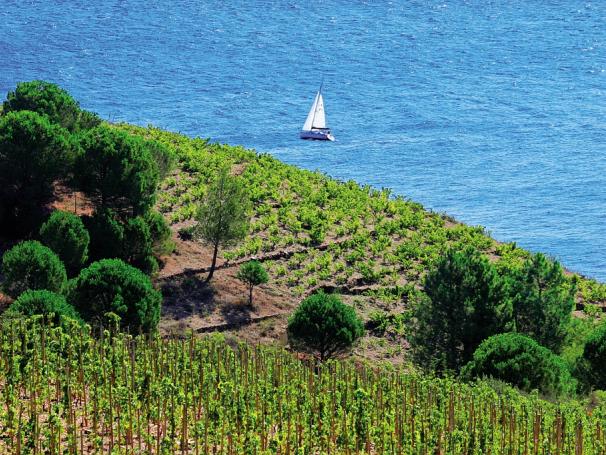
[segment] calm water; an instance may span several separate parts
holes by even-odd
[[[435,210],[446,212],[465,222],[484,225],[497,239],[516,242],[530,249],[548,252],[574,270],[606,281],[606,1],[473,1],[355,2],[340,0],[311,2],[119,0],[96,2],[78,0],[30,1],[0,0],[0,91],[2,96],[20,80],[47,79],[63,85],[86,107],[110,119],[157,126],[269,152],[286,161],[338,177],[390,188]],[[325,81],[326,116],[339,142],[330,144],[300,141],[297,136],[322,77]]]

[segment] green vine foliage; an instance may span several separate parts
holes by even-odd
[[[314,361],[302,361],[282,350],[244,345],[229,346],[222,337],[162,339],[157,336],[132,336],[106,328],[99,337],[91,338],[89,328],[75,323],[55,327],[33,317],[0,326],[0,453],[183,454],[321,454],[432,454],[545,454],[552,453],[584,455],[605,453],[606,443],[604,428],[606,409],[603,404],[588,411],[577,402],[554,404],[503,386],[497,391],[484,382],[469,384],[418,376],[393,367],[330,361],[318,366]]]
[[[421,284],[426,271],[449,248],[473,247],[492,257],[499,273],[520,271],[530,254],[514,244],[500,244],[489,237],[481,226],[469,226],[456,222],[447,216],[426,210],[419,204],[393,194],[387,189],[380,190],[351,181],[339,181],[318,172],[312,172],[288,165],[267,154],[259,153],[241,147],[212,143],[205,139],[191,138],[152,127],[142,128],[121,123],[117,128],[163,144],[177,158],[176,170],[163,181],[158,197],[157,208],[173,223],[192,220],[220,169],[229,168],[246,189],[253,206],[250,232],[243,242],[221,253],[226,260],[249,258],[268,252],[291,249],[298,249],[306,254],[292,256],[279,264],[297,273],[285,274],[278,282],[295,289],[309,287],[310,282],[319,285],[323,283],[354,287],[359,285],[388,288],[412,283]],[[595,303],[606,301],[606,285],[580,277],[578,284],[578,297]],[[317,249],[328,244],[329,268],[319,263],[327,261]]]

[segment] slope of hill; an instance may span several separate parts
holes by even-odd
[[[163,326],[166,332],[191,328],[202,331],[214,326],[223,329],[231,329],[247,323],[272,318],[272,322],[250,326],[239,334],[251,340],[280,338],[286,316],[304,296],[318,289],[338,292],[364,316],[365,320],[386,330],[389,337],[365,337],[358,352],[368,355],[399,359],[407,344],[402,340],[408,308],[419,296],[423,276],[428,268],[447,247],[457,245],[473,245],[487,254],[504,271],[519,268],[530,253],[512,244],[500,243],[491,238],[482,227],[464,225],[445,215],[425,210],[420,204],[392,194],[388,189],[377,190],[351,181],[341,182],[318,172],[307,171],[283,163],[267,154],[261,154],[239,147],[210,143],[205,139],[192,138],[151,127],[145,128],[120,123],[117,128],[160,141],[174,150],[178,158],[178,169],[163,182],[157,206],[177,230],[191,224],[198,203],[204,195],[211,179],[220,167],[227,166],[244,181],[254,203],[252,229],[246,240],[233,249],[221,252],[223,263],[211,295],[196,285],[195,276],[204,272],[210,261],[207,249],[201,245],[177,239],[177,256],[169,259],[159,277],[167,286]],[[259,290],[258,306],[252,310],[244,308],[244,287],[235,280],[235,264],[254,257],[262,260],[269,271],[273,281]],[[606,285],[569,273],[568,278],[578,282],[578,309],[587,303],[603,305],[606,300]]]

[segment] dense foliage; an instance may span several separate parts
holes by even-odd
[[[269,277],[266,271],[260,262],[254,260],[243,263],[237,274],[237,278],[246,284],[249,289],[249,305],[253,306],[253,291],[254,287],[268,282]]]
[[[556,405],[504,388],[498,393],[483,383],[473,385],[416,376],[398,369],[341,362],[301,362],[284,351],[242,345],[232,348],[220,339],[137,337],[106,332],[103,337],[91,340],[85,327],[52,328],[27,321],[0,328],[0,440],[0,453],[47,453],[252,454],[423,454],[545,454],[596,455],[606,452],[605,411],[604,404],[589,412],[575,402]]]
[[[68,304],[64,296],[47,290],[29,290],[22,293],[15,302],[10,305],[9,309],[2,314],[3,318],[13,318],[19,315],[27,316],[40,315],[44,315],[46,320],[50,320],[56,325],[63,323],[66,318],[77,321],[81,321],[80,317],[72,305]]]
[[[105,259],[94,263],[82,271],[73,284],[69,294],[69,301],[78,311],[85,320],[97,325],[107,325],[107,313],[112,313],[120,317],[120,326],[132,333],[147,332],[155,330],[159,320],[162,297],[160,293],[154,289],[150,280],[144,273],[118,259]]]
[[[21,234],[30,230],[38,221],[42,207],[49,201],[53,194],[53,184],[56,179],[65,177],[73,155],[68,132],[56,125],[50,123],[47,118],[31,111],[8,112],[0,118],[0,228],[11,233]]]
[[[89,234],[80,218],[72,213],[57,210],[53,212],[47,221],[40,228],[40,237],[43,243],[54,251],[62,261],[68,270],[72,273],[79,271],[82,266],[84,266],[88,258],[88,251],[90,240]]]
[[[124,229],[124,236],[123,251],[120,257],[124,259],[127,263],[136,267],[148,274],[157,271],[158,265],[153,252],[153,240],[149,226],[145,218],[139,216],[128,220],[125,224]]]
[[[465,366],[462,372],[462,376],[468,378],[492,378],[502,380],[523,390],[529,392],[535,389],[546,395],[555,396],[562,394],[574,394],[576,385],[565,363],[548,349],[540,345],[531,338],[517,333],[506,333],[493,336],[483,341],[473,355],[473,359]]]
[[[477,250],[470,247],[463,250],[449,250],[428,273],[424,285],[428,299],[420,302],[416,307],[414,315],[415,327],[411,340],[417,359],[421,365],[440,371],[449,370],[457,371],[470,360],[475,350],[485,338],[507,330],[511,320],[511,305],[505,288],[493,264]]]
[[[65,267],[56,254],[50,249],[37,241],[23,241],[4,253],[2,260],[2,272],[4,276],[3,287],[4,292],[13,298],[17,297],[26,290],[36,290],[43,289],[60,293],[65,287],[67,280]]]
[[[81,110],[79,104],[73,99],[69,93],[55,84],[44,81],[36,80],[18,83],[15,90],[8,93],[6,101],[4,101],[2,109],[4,113],[26,110],[36,112],[47,117],[50,122],[57,124],[72,131],[91,128],[99,124],[101,120],[94,114]]]
[[[249,198],[240,180],[230,175],[226,168],[219,169],[219,171],[204,200],[199,206],[196,216],[196,226],[194,232],[194,237],[201,239],[213,247],[213,257],[207,281],[211,280],[215,269],[217,256],[220,247],[229,246],[244,238],[248,232],[249,226]]]
[[[515,274],[512,283],[512,298],[516,330],[530,336],[540,343],[556,352],[559,351],[565,338],[574,307],[576,291],[576,283],[566,279],[559,263],[548,259],[543,255],[539,253],[526,261],[522,269]]]
[[[362,323],[352,308],[342,303],[338,296],[320,292],[310,296],[302,302],[288,321],[288,333],[289,341],[294,347],[312,352],[322,361],[332,357],[350,348],[356,340],[363,335],[364,331]]]
[[[587,361],[589,372],[588,370],[590,383],[599,389],[606,390],[606,323],[602,323],[602,325],[593,332],[588,338],[585,345],[583,355],[583,360]]]
[[[75,168],[75,179],[78,186],[90,198],[94,201],[99,209],[111,209],[124,217],[143,215],[155,202],[155,192],[159,181],[158,168],[147,146],[147,142],[139,137],[128,134],[106,125],[101,125],[84,133],[80,142],[83,151],[77,158]]]

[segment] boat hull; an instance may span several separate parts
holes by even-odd
[[[314,130],[308,131],[304,130],[300,132],[300,138],[308,140],[315,140],[334,141],[335,139],[333,135],[331,134],[329,130],[321,131],[323,130]]]

